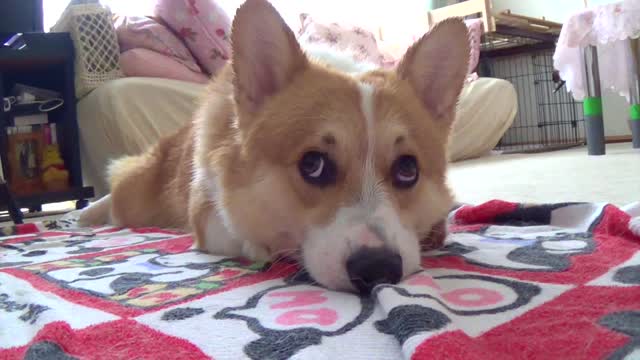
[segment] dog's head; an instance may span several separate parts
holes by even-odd
[[[467,29],[461,20],[447,20],[438,25],[411,47],[394,71],[378,71],[349,75],[310,60],[276,10],[265,0],[249,0],[237,10],[232,31],[233,54],[230,80],[234,101],[233,135],[215,152],[215,170],[220,174],[221,210],[228,226],[234,234],[264,248],[273,256],[296,253],[304,267],[317,282],[334,289],[368,291],[377,283],[394,283],[420,268],[420,240],[426,238],[436,224],[445,218],[453,202],[445,181],[448,134],[467,69],[468,54]]]

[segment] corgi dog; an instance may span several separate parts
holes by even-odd
[[[173,135],[162,139],[144,154],[116,160],[107,170],[112,193],[81,212],[81,224],[111,223],[128,227],[169,227],[193,231],[198,247],[213,254],[244,257],[265,262],[284,256],[295,258],[316,282],[331,289],[367,293],[380,283],[394,283],[421,269],[421,244],[436,247],[442,244],[445,220],[454,201],[446,183],[448,135],[466,74],[469,55],[468,34],[464,22],[455,18],[438,23],[409,49],[394,70],[378,70],[356,64],[344,65],[343,59],[332,64],[327,55],[315,57],[304,50],[277,11],[267,0],[247,0],[237,11],[231,28],[232,60],[210,83],[192,122]]]

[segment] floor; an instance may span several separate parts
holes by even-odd
[[[582,147],[559,151],[533,154],[496,155],[452,164],[449,173],[449,182],[459,202],[475,204],[494,199],[500,199],[517,202],[529,202],[540,203],[573,201],[606,202],[621,206],[640,200],[640,150],[632,148],[630,143],[607,144],[607,154],[603,156],[588,156],[586,148]]]
[[[37,215],[33,217],[29,215],[22,220],[26,223],[40,222],[45,221],[58,219],[65,214],[71,211],[75,210],[75,202],[66,202],[62,203],[58,203],[43,205],[43,213],[37,213]],[[10,226],[14,224],[10,221],[0,222],[0,228]]]

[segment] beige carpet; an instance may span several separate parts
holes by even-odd
[[[622,206],[640,199],[640,150],[633,149],[629,143],[607,145],[607,154],[603,156],[588,156],[585,148],[575,148],[561,151],[533,154],[497,155],[452,164],[449,173],[449,182],[459,202],[476,204],[493,199],[500,199],[517,202],[530,202],[541,203],[574,201],[605,202]]]

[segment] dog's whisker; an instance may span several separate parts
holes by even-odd
[[[276,257],[283,256],[287,256],[301,254],[301,249],[297,247],[295,248],[283,249],[273,253],[272,256]]]

